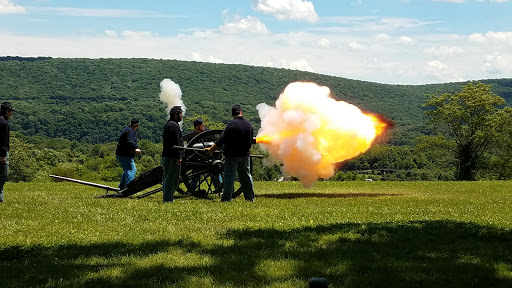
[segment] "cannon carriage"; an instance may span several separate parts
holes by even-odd
[[[204,149],[213,145],[220,137],[222,130],[210,130],[199,133],[192,133],[184,135],[185,146],[181,147],[184,151],[185,156],[182,161],[181,168],[180,183],[178,187],[177,192],[183,195],[191,195],[200,198],[207,198],[211,195],[216,195],[220,196],[223,190],[224,156],[220,150],[208,155]],[[128,197],[143,198],[162,191],[163,190],[161,186],[155,189],[148,191],[136,196],[136,194],[162,183],[163,170],[163,166],[158,166],[144,173],[127,184],[127,188],[122,190],[105,185],[54,175],[49,175],[50,177],[61,180],[69,181],[102,189],[106,189],[106,193],[101,195],[96,196],[96,198],[124,198]],[[242,192],[238,178],[235,181],[235,190],[233,193],[233,198],[238,197]],[[261,157],[253,155],[252,157]]]

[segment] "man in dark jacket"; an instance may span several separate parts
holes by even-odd
[[[174,194],[179,184],[181,163],[184,156],[184,150],[181,148],[176,148],[173,146],[178,146],[183,147],[183,140],[181,128],[178,123],[182,120],[182,110],[181,106],[173,106],[170,111],[170,117],[163,129],[163,147],[161,164],[163,165],[163,202],[172,202],[174,199]]]
[[[221,201],[231,201],[234,188],[234,183],[237,171],[240,180],[241,188],[244,194],[244,198],[248,201],[254,201],[254,193],[253,180],[250,171],[250,149],[253,142],[253,136],[254,134],[252,124],[242,116],[242,110],[240,105],[233,105],[231,110],[233,118],[227,125],[219,138],[213,146],[205,149],[208,153],[212,153],[223,146],[225,159],[224,168],[224,186]]]
[[[0,107],[0,203],[4,202],[4,184],[6,183],[8,175],[9,155],[10,130],[9,125],[7,121],[12,117],[14,110],[10,102],[3,102]]]
[[[122,130],[117,146],[116,151],[116,157],[124,171],[120,180],[119,187],[121,190],[125,189],[127,184],[131,182],[135,177],[137,171],[134,160],[135,155],[142,153],[137,144],[136,130],[139,128],[140,124],[139,120],[136,118],[131,119],[131,124]]]

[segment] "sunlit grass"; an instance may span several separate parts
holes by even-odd
[[[140,199],[94,199],[104,192],[100,189],[72,183],[6,183],[5,202],[0,206],[0,287],[299,287],[307,287],[308,277],[326,277],[332,287],[464,287],[483,286],[512,287],[512,182],[319,182],[311,189],[304,188],[297,182],[256,182],[256,203],[245,202],[242,196],[229,203],[221,203],[217,196],[207,200],[181,196],[173,203],[162,203],[161,193]]]

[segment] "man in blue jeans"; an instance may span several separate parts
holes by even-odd
[[[136,130],[139,128],[140,124],[139,120],[136,118],[131,119],[131,124],[122,130],[117,146],[116,151],[116,157],[118,161],[123,169],[123,173],[118,187],[122,190],[126,188],[126,185],[134,179],[137,171],[134,160],[135,155],[142,153],[137,144]]]
[[[9,125],[7,121],[11,118],[14,110],[10,102],[3,102],[0,107],[0,203],[4,203],[4,184],[6,183],[8,175],[9,155],[10,130]]]
[[[252,124],[242,116],[242,110],[240,105],[233,105],[231,109],[233,120],[229,121],[218,140],[209,148],[205,148],[207,153],[212,153],[223,146],[225,159],[224,168],[224,177],[223,181],[224,185],[221,201],[231,201],[234,188],[234,184],[237,172],[239,177],[242,191],[246,200],[254,202],[254,189],[252,176],[250,172],[250,149],[253,142],[253,136],[254,134]]]

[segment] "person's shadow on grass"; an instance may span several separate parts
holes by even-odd
[[[512,287],[512,231],[504,229],[462,222],[436,220],[426,221],[367,223],[348,223],[298,228],[284,231],[276,229],[236,229],[219,236],[219,243],[201,243],[189,240],[169,241],[150,241],[140,244],[122,243],[104,243],[89,245],[62,245],[54,247],[29,246],[25,247],[16,246],[0,249],[0,283],[5,287],[69,286],[92,287],[154,287],[167,286],[190,287],[194,286],[265,287],[278,282],[307,287],[307,280],[312,277],[328,278],[330,287]],[[176,263],[167,258],[183,260]],[[160,259],[153,262],[146,259]]]

